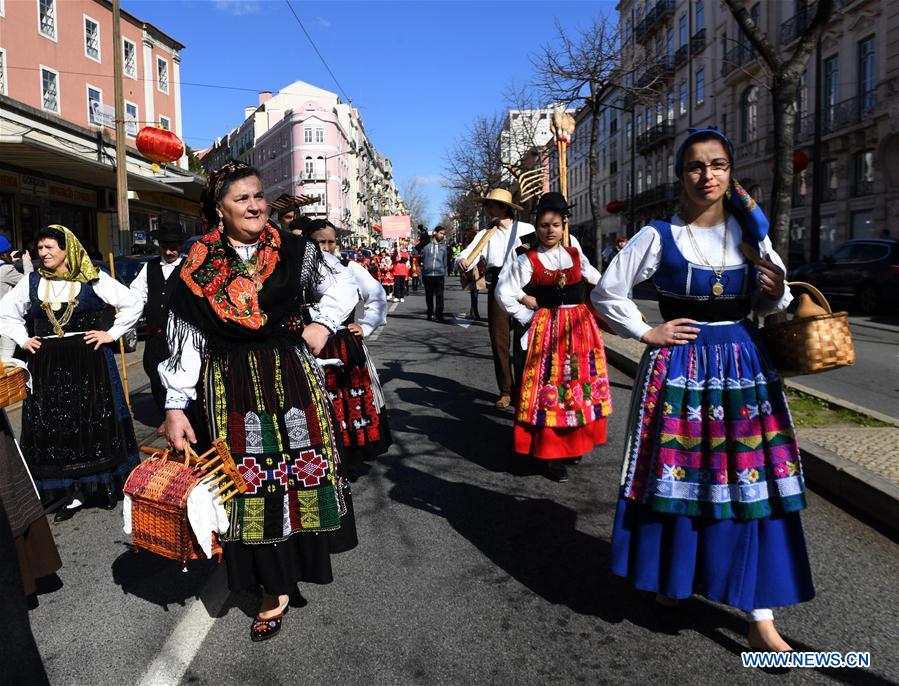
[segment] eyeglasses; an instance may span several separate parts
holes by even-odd
[[[719,159],[714,159],[711,163],[707,164],[699,162],[691,162],[685,165],[685,173],[694,177],[699,177],[703,175],[706,168],[708,168],[713,176],[721,176],[729,170],[731,165],[727,160]]]

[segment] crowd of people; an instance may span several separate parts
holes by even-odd
[[[449,246],[440,225],[416,243],[398,241],[389,249],[339,251],[339,230],[327,220],[309,220],[288,196],[268,206],[259,172],[234,161],[209,176],[202,206],[207,232],[182,255],[185,236],[179,225],[162,225],[155,235],[160,251],[128,288],[97,269],[76,237],[65,226],[48,226],[38,235],[39,266],[8,288],[0,301],[0,328],[25,357],[33,384],[22,409],[21,461],[8,422],[0,424],[0,496],[10,524],[25,592],[61,565],[41,503],[61,502],[54,517],[65,520],[89,506],[114,507],[138,455],[134,429],[111,345],[144,314],[148,336],[143,362],[163,421],[158,431],[175,451],[223,439],[252,487],[226,505],[219,533],[231,590],[262,593],[249,635],[256,642],[276,635],[301,582],[326,583],[333,579],[330,557],[357,544],[351,483],[365,473],[365,462],[388,451],[392,441],[385,396],[365,340],[387,320],[387,301],[402,303],[423,285],[427,321],[445,322],[445,279],[457,271],[472,296],[469,317],[479,319],[478,292],[487,289],[487,326],[498,394],[494,407],[515,410],[509,450],[542,464],[549,479],[565,483],[570,466],[606,442],[612,405],[603,338],[611,332],[647,343],[628,415],[624,460],[611,541],[611,571],[656,596],[659,609],[672,611],[694,592],[749,613],[749,644],[757,649],[789,650],[775,629],[771,608],[808,601],[814,594],[799,514],[806,506],[800,457],[782,384],[748,315],[782,311],[792,302],[782,262],[772,248],[764,215],[731,174],[735,151],[723,132],[709,128],[691,133],[677,151],[675,170],[683,186],[680,210],[669,219],[655,221],[616,247],[602,272],[592,265],[567,227],[571,208],[561,193],[544,193],[529,224],[508,189],[495,188],[482,199],[487,227],[467,234],[465,245]],[[630,295],[635,284],[649,279],[656,283],[664,324],[647,325]],[[740,247],[749,245],[762,257],[751,264]]]

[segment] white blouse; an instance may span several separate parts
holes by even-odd
[[[644,226],[614,258],[590,296],[596,309],[609,323],[618,335],[639,339],[652,327],[644,321],[638,307],[629,296],[634,285],[650,279],[661,265],[662,243],[659,233],[650,226]],[[697,253],[685,229],[686,223],[676,214],[671,220],[674,241],[686,260],[704,269],[709,269],[703,261],[703,257],[716,267],[721,264],[726,225],[728,241],[727,251],[724,255],[725,266],[732,268],[745,264],[745,259],[739,249],[743,234],[739,222],[731,215],[726,222],[709,228],[692,227],[692,233],[701,255]],[[785,310],[793,300],[788,286],[779,300],[769,298],[759,290],[752,305],[760,317]],[[761,253],[787,272],[783,262],[773,249],[770,239],[766,237],[761,243]]]
[[[517,257],[499,276],[495,296],[507,313],[523,325],[528,325],[535,313],[520,303],[520,299],[525,295],[524,287],[530,282],[533,274],[533,267],[527,253]],[[549,270],[569,269],[573,264],[571,256],[560,246],[550,249],[539,246],[537,250],[539,261]],[[593,285],[600,280],[600,272],[592,266],[578,245],[571,245],[578,250],[582,278]]]
[[[318,303],[310,310],[311,321],[323,325],[333,333],[354,309],[358,301],[356,285],[348,270],[333,255],[325,254],[325,262],[319,268],[322,279],[314,288]],[[182,339],[177,344],[181,351],[180,365],[174,370],[168,369],[168,359],[159,364],[157,369],[162,383],[167,390],[165,409],[185,409],[191,400],[196,399],[196,386],[201,372],[203,360],[189,333],[182,330]],[[171,339],[178,335],[173,316],[169,316],[167,336]],[[241,258],[247,260],[252,257],[252,251],[240,251]]]
[[[521,244],[521,237],[534,233],[535,227],[527,222],[514,221],[507,227],[499,226],[487,243],[479,258],[483,257],[488,268],[502,268],[510,257],[514,257],[514,252]],[[487,230],[479,230],[473,239],[462,251],[456,259],[456,266],[462,259],[466,260],[485,234]],[[473,270],[477,262],[469,265],[468,271]]]
[[[355,261],[349,261],[347,269],[352,278],[363,305],[363,315],[355,322],[361,327],[364,337],[368,337],[374,330],[386,323],[387,315],[387,309],[386,292],[379,282],[363,267]]]
[[[136,296],[124,285],[104,272],[100,272],[98,280],[91,284],[97,297],[108,305],[118,308],[114,323],[107,332],[115,341],[134,326],[140,317],[143,306]],[[0,301],[0,329],[21,347],[29,338],[24,317],[31,307],[29,278],[23,278]],[[51,298],[67,304],[71,287],[74,285],[73,297],[77,298],[81,290],[81,283],[56,280],[48,281],[41,277],[38,286],[38,296],[42,303],[49,284]],[[83,331],[66,332],[65,336],[84,335]],[[57,336],[49,335],[44,338],[53,338]]]

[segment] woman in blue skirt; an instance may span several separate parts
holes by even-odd
[[[806,507],[803,475],[793,426],[780,379],[749,316],[753,310],[761,316],[785,310],[793,299],[784,281],[784,266],[767,237],[768,220],[733,177],[734,149],[724,134],[713,128],[691,131],[677,152],[675,171],[684,186],[680,213],[644,227],[615,258],[591,296],[594,305],[620,335],[635,338],[648,344],[635,382],[611,552],[612,573],[631,579],[638,589],[655,592],[657,603],[669,607],[695,594],[748,612],[750,647],[756,650],[791,650],[774,627],[772,608],[811,600],[814,592],[799,512]],[[629,295],[634,285],[651,278],[657,288],[663,325],[647,326]],[[763,258],[754,266],[745,260],[739,244],[746,243]]]

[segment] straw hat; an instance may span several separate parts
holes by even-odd
[[[480,199],[481,201],[485,203],[489,201],[496,202],[512,207],[514,209],[521,211],[522,207],[512,202],[512,195],[508,190],[500,188],[496,188],[490,190],[486,196]]]

